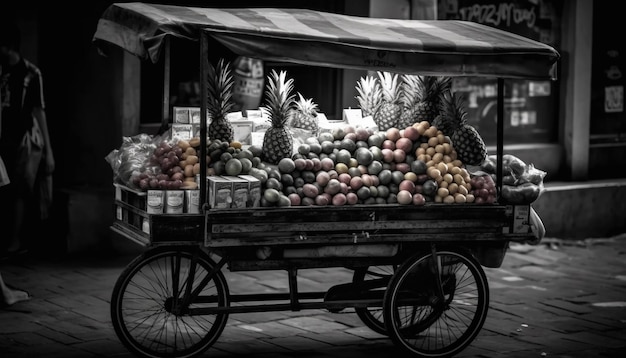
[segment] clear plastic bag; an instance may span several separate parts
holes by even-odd
[[[140,134],[132,137],[123,137],[122,143],[119,149],[111,151],[105,158],[112,168],[113,174],[113,181],[127,186],[131,188],[138,188],[138,184],[141,173],[152,169],[148,168],[153,166],[150,159],[156,147],[153,137],[147,134]]]

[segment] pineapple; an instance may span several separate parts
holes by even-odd
[[[411,126],[418,121],[417,118],[417,107],[420,100],[422,91],[421,88],[421,78],[417,75],[404,74],[402,77],[402,101],[403,109],[398,124],[398,128],[405,128]]]
[[[380,84],[375,76],[367,75],[366,77],[361,77],[356,86],[358,94],[356,98],[362,111],[362,116],[373,116],[381,101],[381,89]]]
[[[382,90],[382,102],[374,114],[373,118],[380,131],[385,131],[390,128],[396,127],[401,116],[402,108],[400,101],[401,91],[398,82],[399,75],[384,71],[378,71],[378,77],[380,81]]]
[[[292,127],[299,128],[310,131],[314,134],[317,134],[319,127],[317,116],[318,105],[314,102],[312,98],[307,99],[298,91],[298,99],[295,103],[295,112],[294,117],[292,121]]]
[[[273,69],[268,78],[265,94],[267,98],[264,108],[268,114],[271,122],[271,127],[266,130],[263,140],[262,157],[263,161],[273,164],[277,164],[283,158],[291,157],[293,150],[293,137],[286,125],[292,115],[293,110],[293,104],[295,97],[292,93],[293,89],[293,79],[286,79],[286,71],[281,71],[280,74]]]
[[[233,78],[230,63],[223,59],[219,59],[216,69],[210,62],[208,68],[208,76],[207,83],[208,95],[207,110],[211,119],[211,122],[208,128],[208,136],[212,139],[217,139],[229,143],[233,141],[234,132],[231,124],[225,117],[235,104],[232,97]]]
[[[479,165],[484,161],[487,156],[487,151],[486,146],[482,138],[478,132],[474,127],[467,123],[467,113],[464,106],[464,97],[455,93],[447,92],[441,96],[440,109],[440,119],[444,128],[448,128],[452,131],[450,137],[454,148],[457,153],[457,158],[463,163],[467,165]],[[450,134],[442,132],[446,135]]]
[[[436,120],[439,113],[439,104],[441,95],[451,91],[451,78],[443,76],[421,76],[419,88],[420,92],[420,100],[416,107],[416,122],[427,121],[445,133],[441,127],[441,122]]]

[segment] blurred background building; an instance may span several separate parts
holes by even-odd
[[[305,8],[351,15],[408,19],[457,19],[479,22],[555,46],[562,56],[558,81],[505,81],[505,150],[547,172],[546,183],[557,183],[565,188],[582,185],[582,189],[563,191],[562,197],[580,197],[584,204],[592,206],[598,217],[610,213],[605,231],[623,231],[626,196],[626,168],[619,159],[626,157],[626,116],[624,112],[624,72],[626,68],[626,43],[618,38],[625,27],[612,3],[589,0],[364,0],[328,0],[254,1],[234,0],[170,1],[149,2],[202,7],[278,7]],[[23,35],[22,53],[42,70],[51,137],[56,159],[54,214],[41,228],[41,249],[64,252],[110,248],[114,239],[108,227],[113,218],[113,193],[111,168],[104,158],[110,151],[119,147],[123,137],[141,133],[156,134],[162,120],[164,64],[142,61],[120,50],[102,56],[91,42],[99,18],[112,1],[64,2],[23,0],[3,2],[1,17],[17,21]],[[296,86],[305,96],[314,98],[329,119],[341,118],[342,108],[357,107],[355,85],[362,71],[310,67],[265,62],[265,74],[272,68],[286,68],[295,81]],[[199,90],[197,79],[199,54],[193,43],[173,42],[171,47],[170,105],[197,105]],[[478,78],[457,78],[453,89],[467,94],[470,117],[495,153],[495,81]],[[558,235],[581,234],[564,208],[580,208],[580,203],[549,198],[538,204],[546,225],[552,220],[559,223]],[[210,46],[212,58],[225,57],[234,61],[234,55],[216,43]],[[602,194],[583,194],[600,186]],[[593,213],[585,213],[587,222],[594,223]]]

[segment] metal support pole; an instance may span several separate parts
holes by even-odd
[[[169,116],[170,106],[170,95],[171,77],[171,41],[170,36],[165,36],[164,55],[164,71],[162,102],[162,117],[161,128],[168,128],[170,115]]]
[[[199,80],[201,101],[200,114],[200,149],[199,153],[200,163],[200,181],[199,185],[200,193],[200,208],[204,208],[206,201],[207,188],[206,177],[207,165],[206,161],[207,135],[207,125],[206,121],[207,115],[208,90],[206,85],[208,72],[208,41],[207,34],[200,28],[200,51],[199,56],[200,66],[200,76]]]
[[[504,127],[504,78],[498,78],[497,83],[497,115],[496,119],[497,123],[497,163],[496,178],[497,198],[498,202],[500,201],[503,178],[503,159]]]

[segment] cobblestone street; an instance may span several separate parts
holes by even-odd
[[[500,268],[485,268],[490,284],[490,307],[486,321],[478,337],[456,357],[559,357],[564,358],[623,357],[626,349],[626,235],[611,238],[577,241],[546,239],[538,246],[512,244]],[[29,291],[34,296],[31,300],[0,310],[0,350],[3,358],[24,357],[132,357],[117,337],[112,327],[109,310],[110,297],[115,281],[132,256],[112,257],[70,257],[53,260],[29,259],[22,263],[1,262],[0,269],[7,282]],[[389,339],[368,329],[350,309],[337,314],[323,310],[231,314],[226,328],[215,344],[205,353],[206,357],[369,357],[392,356],[400,353]],[[224,271],[231,294],[253,289],[262,292],[287,292],[287,274],[282,271],[234,272]],[[352,270],[338,268],[299,271],[298,283],[300,291],[328,289],[331,285],[351,281]]]

